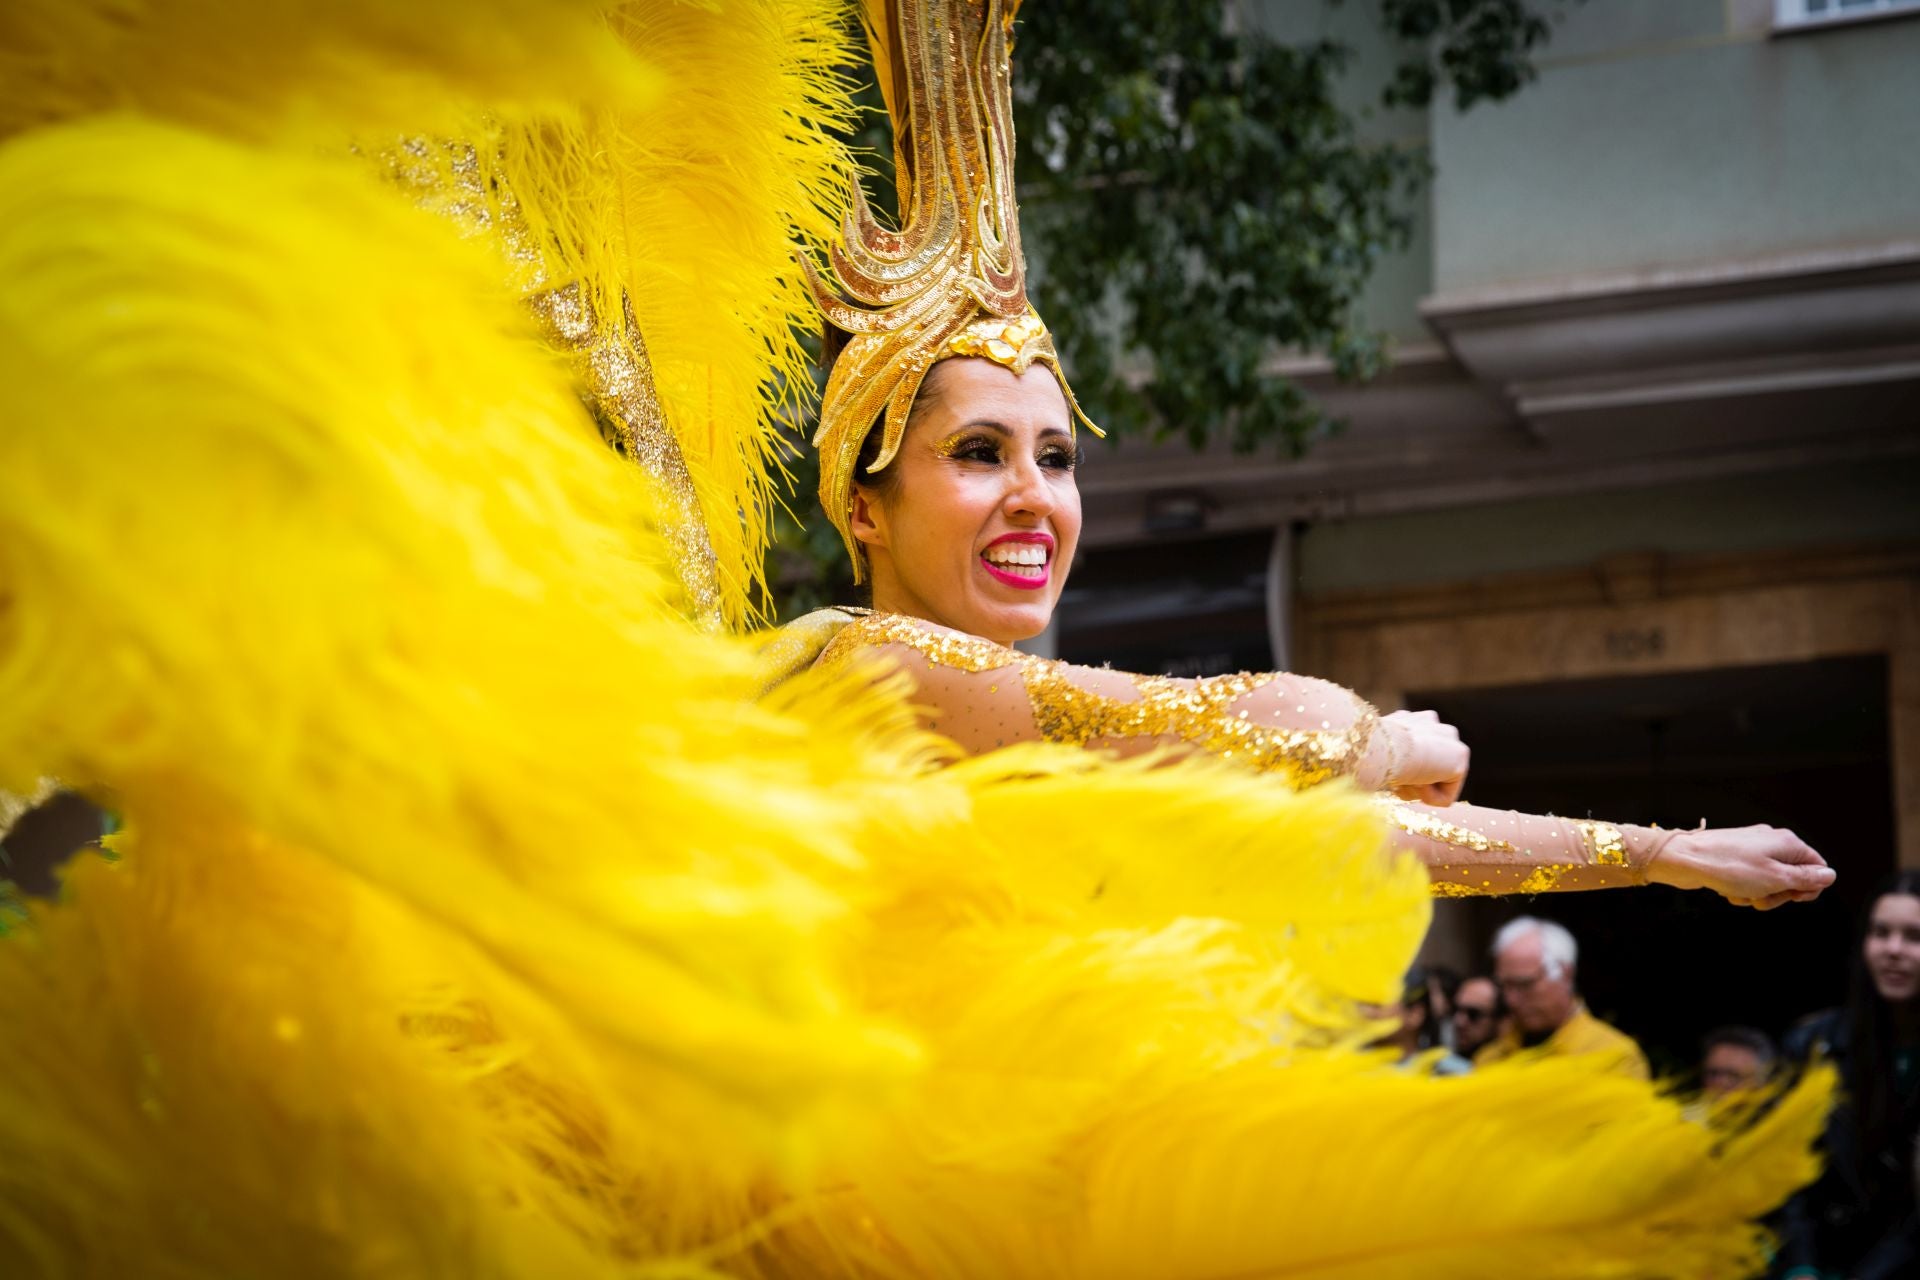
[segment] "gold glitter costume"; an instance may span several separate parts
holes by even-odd
[[[1674,833],[1657,829],[1516,813],[1460,803],[1439,808],[1391,800],[1384,805],[1397,834],[1396,843],[1423,858],[1431,878],[1433,895],[1444,898],[1556,892],[1622,887],[1647,883],[1647,869]]]
[[[859,583],[866,575],[865,553],[848,524],[858,455],[873,429],[882,437],[870,471],[882,471],[897,455],[915,396],[932,364],[950,357],[985,357],[1021,373],[1037,359],[1054,371],[1076,419],[1084,421],[1044,325],[1028,304],[1012,173],[1010,37],[1018,0],[917,5],[868,0],[863,9],[878,77],[894,124],[901,229],[882,228],[854,184],[854,207],[830,255],[833,286],[802,260],[827,323],[853,336],[832,364],[815,442],[821,456],[820,502],[842,536]],[[1295,675],[1243,673],[1194,681],[1095,670],[1035,659],[979,639],[887,615],[857,617],[835,636],[836,622],[804,621],[766,651],[770,683],[798,668],[806,653],[825,648],[822,663],[839,668],[866,650],[885,651],[912,668],[932,727],[973,753],[1035,739],[1128,754],[1154,749],[1196,750],[1306,787],[1344,776],[1371,790],[1392,785],[1393,744],[1370,705],[1334,685]],[[1575,828],[1556,820],[1454,807],[1442,815],[1408,804],[1387,811],[1397,841],[1429,863],[1437,897],[1639,885],[1664,840],[1637,831],[1631,858],[1622,847],[1596,853]]]
[[[940,1278],[1154,1280],[1740,1274],[1762,1257],[1754,1219],[1810,1173],[1827,1085],[1804,1082],[1750,1125],[1709,1133],[1658,1092],[1565,1062],[1433,1081],[1370,1054],[1356,1002],[1390,999],[1427,925],[1426,875],[1385,850],[1379,814],[1346,787],[1291,788],[1239,766],[1266,725],[1169,740],[1188,757],[1124,759],[1037,739],[967,759],[917,725],[900,683],[806,667],[807,632],[763,642],[709,629],[685,480],[699,505],[721,618],[744,617],[742,563],[768,477],[745,474],[795,372],[781,327],[807,299],[788,238],[819,240],[837,223],[849,156],[818,124],[849,109],[843,17],[827,0],[437,0],[245,5],[234,0],[16,0],[0,11],[0,792],[59,777],[123,818],[109,856],[76,856],[58,897],[0,911],[0,1276],[34,1277]],[[1208,689],[1085,686],[1107,702],[1039,685],[1066,738],[1195,721],[1196,698],[1234,716],[1288,688],[1285,678]]]
[[[911,675],[929,727],[973,754],[1036,740],[1125,754],[1193,750],[1302,788],[1344,778],[1372,791],[1390,787],[1393,754],[1374,709],[1351,692],[1324,680],[1283,673],[1237,674],[1196,679],[1144,676],[1044,659],[912,618],[868,611],[835,611],[844,621],[836,630],[817,619],[792,635],[814,637],[821,665],[831,671],[870,662],[901,668]],[[1646,883],[1646,870],[1672,833],[1454,804],[1443,809],[1389,799],[1382,808],[1399,844],[1426,863],[1435,897],[1489,896],[1621,887]]]
[[[975,752],[1033,740],[1133,753],[1160,748],[1190,748],[1304,788],[1341,776],[1378,783],[1385,756],[1371,744],[1378,719],[1370,706],[1329,681],[1271,673],[1230,675],[1191,680],[1092,669],[1044,659],[899,615],[866,613],[837,633],[818,659],[830,671],[877,654],[908,660],[921,693],[938,712],[928,726]]]

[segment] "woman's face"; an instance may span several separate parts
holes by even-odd
[[[984,358],[956,357],[940,362],[928,377],[883,491],[856,485],[851,528],[868,550],[876,609],[914,616],[1006,644],[1045,630],[1071,564],[1081,525],[1071,413],[1051,370],[1036,364],[1020,375]]]
[[[1881,997],[1890,1002],[1905,1002],[1920,994],[1920,897],[1902,893],[1891,893],[1880,897],[1872,907],[1864,948],[1866,964],[1875,987]]]

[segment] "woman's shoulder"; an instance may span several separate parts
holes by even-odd
[[[849,617],[820,654],[817,665],[824,667],[842,665],[878,651],[890,651],[896,656],[917,655],[933,667],[976,673],[1000,669],[1020,661],[1020,652],[994,642],[911,616],[867,610],[844,610]]]

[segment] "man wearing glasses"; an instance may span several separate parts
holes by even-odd
[[[1649,1065],[1633,1039],[1591,1015],[1575,993],[1578,947],[1571,933],[1557,923],[1532,917],[1520,917],[1499,930],[1494,943],[1494,978],[1509,1014],[1509,1028],[1475,1054],[1475,1066],[1484,1066],[1533,1048],[1552,1055],[1605,1055],[1614,1071],[1641,1079],[1649,1078]]]
[[[1498,989],[1492,977],[1477,975],[1463,980],[1457,991],[1451,1017],[1454,1049],[1461,1057],[1471,1060],[1478,1051],[1497,1037],[1501,1027],[1501,1013]]]

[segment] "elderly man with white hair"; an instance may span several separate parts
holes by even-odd
[[[1475,1054],[1475,1066],[1484,1066],[1533,1048],[1553,1055],[1605,1055],[1619,1073],[1645,1079],[1650,1075],[1647,1061],[1634,1039],[1591,1015],[1577,995],[1574,982],[1579,950],[1571,933],[1558,923],[1533,917],[1518,917],[1500,930],[1493,945],[1494,977],[1503,995],[1509,1015],[1508,1030]]]

